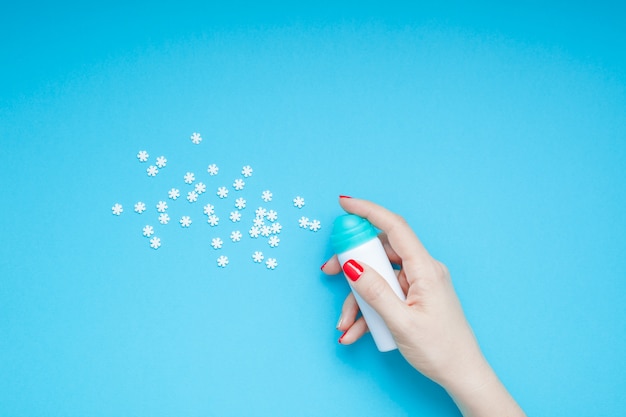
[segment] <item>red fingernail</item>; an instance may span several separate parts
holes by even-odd
[[[342,344],[342,340],[346,334],[347,332],[348,331],[344,332],[340,338],[338,340],[339,343]]]
[[[350,280],[355,281],[359,279],[362,274],[364,270],[361,265],[360,265],[355,261],[351,259],[346,262],[343,266],[343,270]]]
[[[343,199],[345,198],[350,199],[348,198],[352,198],[352,197],[345,195],[340,195],[339,197]]]
[[[323,270],[324,268],[328,262],[328,261],[324,263],[320,268],[323,272]]]

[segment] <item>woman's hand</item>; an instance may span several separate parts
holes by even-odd
[[[343,265],[344,272],[353,277],[352,286],[366,302],[380,314],[390,330],[402,354],[410,364],[423,374],[444,387],[454,399],[465,416],[525,415],[502,385],[482,354],[456,294],[448,271],[444,264],[432,258],[403,218],[369,201],[344,197],[339,199],[341,206],[348,212],[366,218],[382,232],[380,238],[391,262],[401,266],[398,279],[407,299],[403,302],[399,299],[380,275],[366,264],[350,261]],[[339,342],[343,344],[352,344],[367,332],[367,325],[362,317],[357,319],[359,309],[354,297],[351,293],[345,300],[337,328],[344,332]],[[335,255],[321,269],[328,274],[339,274],[343,269]]]

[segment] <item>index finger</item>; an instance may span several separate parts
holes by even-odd
[[[340,198],[340,205],[348,212],[367,219],[371,223],[386,234],[391,246],[404,262],[415,260],[425,260],[431,257],[416,235],[403,217],[381,206],[367,200],[352,198]]]

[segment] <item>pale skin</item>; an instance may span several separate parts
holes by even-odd
[[[391,262],[401,266],[398,279],[406,297],[406,301],[400,300],[383,279],[372,269],[362,262],[358,263],[363,271],[356,270],[356,280],[350,282],[355,291],[380,314],[389,328],[404,358],[418,371],[443,387],[453,399],[464,417],[515,417],[526,415],[501,382],[483,355],[455,292],[448,270],[444,264],[432,258],[408,224],[402,217],[370,201],[342,196],[339,204],[348,212],[366,218],[382,232],[380,238]],[[369,331],[363,317],[357,319],[359,308],[351,292],[344,302],[337,329],[344,332],[339,342],[344,345],[352,344]],[[322,270],[327,274],[334,275],[342,272],[342,267],[335,255],[323,265]]]

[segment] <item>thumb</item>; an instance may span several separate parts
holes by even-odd
[[[351,286],[360,296],[365,301],[379,314],[388,325],[394,323],[401,315],[402,308],[405,306],[404,302],[399,298],[381,275],[374,269],[363,263],[362,264],[350,258],[342,267],[346,276],[350,281]]]

